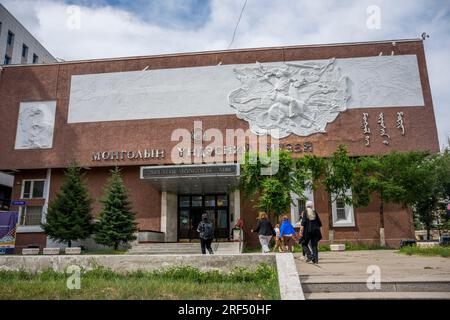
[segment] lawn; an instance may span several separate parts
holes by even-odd
[[[437,246],[429,248],[423,248],[415,246],[405,246],[407,247],[400,248],[399,251],[400,253],[410,255],[414,255],[435,256],[439,256],[447,258],[450,257],[450,246]]]
[[[152,300],[161,299],[214,299],[259,300],[263,299],[274,300],[280,299],[278,282],[275,268],[264,265],[260,265],[254,272],[239,267],[228,273],[222,273],[218,271],[201,272],[197,269],[190,267],[179,267],[151,272],[138,271],[125,274],[120,274],[101,268],[81,273],[81,289],[68,289],[66,283],[69,276],[63,273],[58,273],[51,270],[36,274],[20,271],[0,271],[0,299],[51,299],[79,299],[83,300],[100,299],[132,299],[137,300],[148,299]]]

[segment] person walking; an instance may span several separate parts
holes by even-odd
[[[295,233],[295,229],[294,228],[290,222],[287,215],[283,215],[282,222],[280,230],[280,237],[282,240],[283,245],[287,247],[288,252],[293,252],[293,245]]]
[[[301,260],[306,261],[307,259],[307,254],[304,246],[303,245],[304,238],[303,233],[303,228],[301,225],[305,212],[303,211],[302,211],[299,216],[300,219],[299,220],[300,228],[298,236],[298,242],[302,249],[302,255],[300,259]]]
[[[303,238],[302,247],[307,255],[307,262],[311,262],[311,261],[315,264],[317,264],[319,260],[318,253],[318,244],[322,237],[321,230],[322,224],[319,216],[313,208],[313,201],[307,201],[305,213],[303,214],[302,221]],[[311,246],[311,249],[308,247]]]
[[[206,254],[206,248],[210,254],[213,254],[213,251],[211,247],[211,244],[214,237],[214,227],[211,221],[209,221],[207,213],[203,213],[205,214],[202,214],[202,220],[199,224],[197,228],[197,232],[199,232],[200,236],[201,249],[202,253],[202,254]]]
[[[275,231],[275,246],[273,250],[275,253],[278,249],[279,252],[283,252],[283,248],[282,242],[280,236],[280,225],[278,224],[276,224],[274,229]]]
[[[252,232],[256,232],[259,236],[259,240],[262,248],[262,252],[265,253],[269,253],[270,251],[269,245],[272,238],[275,234],[275,232],[265,212],[261,212],[259,218],[256,228],[250,231]]]

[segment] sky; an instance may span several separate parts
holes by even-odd
[[[159,54],[196,51],[275,46],[336,43],[362,41],[419,38],[424,31],[431,36],[425,40],[426,57],[441,148],[445,145],[450,134],[450,0],[268,0],[247,0],[233,43],[230,43],[245,0],[93,0],[0,0],[1,2],[55,57],[66,60],[73,60]]]

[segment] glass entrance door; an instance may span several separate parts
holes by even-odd
[[[199,223],[200,223],[202,214],[207,213],[215,228],[215,238],[225,238],[229,239],[230,235],[229,224],[228,194],[207,194],[205,195],[182,195],[178,196],[178,216],[179,220],[178,237],[180,239],[188,239],[190,240],[199,238],[199,233],[196,231]]]

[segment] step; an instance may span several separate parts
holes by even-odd
[[[406,300],[421,300],[450,299],[450,292],[334,292],[328,293],[321,292],[317,293],[304,293],[305,299],[310,300],[388,300],[386,299],[393,300],[397,299]]]
[[[370,290],[367,286],[366,282],[309,282],[301,275],[300,280],[302,284],[303,291],[306,293],[331,293],[338,292],[340,293],[345,292],[350,293],[363,292],[367,292],[371,293],[376,292],[448,292],[450,295],[450,281],[391,281],[381,282],[381,286],[380,289]]]
[[[130,254],[197,254],[201,253],[200,248],[200,242],[196,243],[152,243],[138,244],[133,246],[128,252]],[[211,246],[214,252],[220,254],[240,254],[240,249],[239,242],[213,242]]]

